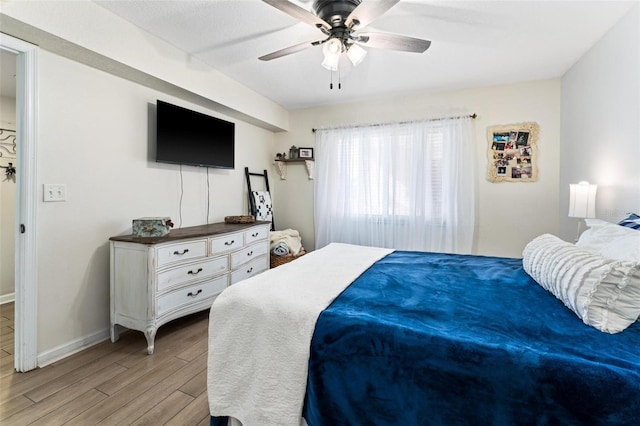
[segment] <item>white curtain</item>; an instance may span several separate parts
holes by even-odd
[[[315,233],[316,249],[333,242],[339,242],[397,249],[457,253],[471,253],[475,221],[474,146],[471,118],[464,117],[440,120],[316,130],[315,173]]]

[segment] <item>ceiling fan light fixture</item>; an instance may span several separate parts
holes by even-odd
[[[328,70],[331,71],[337,71],[340,57],[340,54],[328,54],[330,55],[325,55],[324,59],[322,62],[322,66]]]
[[[343,49],[343,45],[341,41],[337,38],[331,38],[324,44],[323,48],[323,52],[325,56],[330,55],[339,55],[341,54]]]
[[[367,54],[367,51],[358,45],[354,44],[348,48],[347,55],[354,67],[361,63]]]
[[[316,46],[323,45],[324,60],[322,64],[326,69],[337,70],[342,53],[346,53],[354,67],[361,62],[366,54],[366,50],[353,44],[357,43],[369,48],[376,48],[409,52],[422,53],[428,49],[432,42],[402,35],[382,33],[358,33],[360,29],[367,26],[397,4],[401,0],[296,0],[261,0],[264,2],[295,18],[320,30],[324,37],[316,40],[301,43],[258,57],[263,61],[268,61],[288,55]],[[297,4],[299,1],[304,3],[312,1],[313,12]]]
[[[341,41],[336,38],[332,38],[325,43],[323,47],[324,61],[323,59],[322,66],[331,71],[336,71],[338,68],[339,60],[343,49],[343,45]]]

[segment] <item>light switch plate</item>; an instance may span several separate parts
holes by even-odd
[[[43,201],[47,202],[66,201],[66,197],[67,193],[66,186],[65,184],[43,184]]]

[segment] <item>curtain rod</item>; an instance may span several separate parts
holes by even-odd
[[[314,133],[319,130],[329,130],[344,127],[354,128],[365,127],[374,127],[387,125],[392,124],[406,124],[420,122],[426,122],[439,121],[451,119],[459,119],[469,117],[467,118],[476,119],[478,114],[474,113],[469,115],[456,116],[436,118],[422,120],[418,120],[406,121],[394,123],[384,123],[365,125],[348,126],[344,126],[321,128],[312,128],[312,132]]]

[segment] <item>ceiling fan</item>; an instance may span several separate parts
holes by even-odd
[[[337,70],[341,53],[346,53],[354,66],[361,62],[367,52],[360,46],[411,52],[422,53],[429,48],[431,41],[396,34],[360,32],[358,31],[382,15],[400,1],[398,0],[314,0],[312,7],[315,14],[287,0],[262,0],[266,3],[298,19],[319,29],[324,34],[323,38],[298,44],[261,56],[259,60],[268,61],[301,51],[314,46],[323,45],[324,60],[321,65],[332,71]]]

